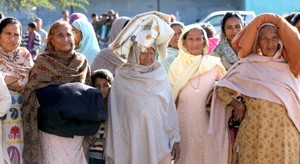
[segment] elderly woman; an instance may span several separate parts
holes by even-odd
[[[179,118],[181,142],[180,141],[181,155],[179,161],[176,163],[216,163],[226,163],[227,157],[226,151],[222,152],[217,152],[215,146],[215,140],[207,133],[209,116],[206,109],[206,100],[210,91],[217,80],[219,80],[225,72],[225,70],[221,63],[219,58],[207,55],[208,47],[208,41],[205,30],[197,24],[191,25],[185,27],[179,39],[179,55],[170,66],[169,73],[169,78],[172,88],[174,98],[177,104],[177,111]]]
[[[117,57],[117,56],[113,51],[108,48],[104,48],[106,49],[102,49],[100,52],[95,58],[91,66],[91,70],[94,71],[98,69],[107,69],[114,75],[115,75],[116,69],[125,63],[125,61]],[[109,41],[111,44],[114,40],[125,26],[126,26],[130,19],[129,17],[120,17],[113,22],[112,27],[110,33]]]
[[[176,161],[179,157],[179,129],[175,106],[171,93],[171,89],[164,68],[154,59],[157,52],[160,54],[165,55],[167,44],[173,33],[173,31],[165,21],[169,18],[167,15],[157,12],[151,12],[138,15],[130,21],[112,45],[116,53],[126,59],[127,63],[118,69],[110,91],[108,124],[106,146],[106,154],[107,158],[106,162],[110,163],[153,164],[162,163],[171,164],[171,150],[173,149],[172,154]],[[163,29],[164,33],[160,33]]]
[[[25,157],[24,159],[26,163],[79,163],[83,164],[87,162],[84,156],[82,145],[83,138],[88,135],[92,135],[96,133],[99,127],[101,122],[105,116],[100,113],[104,110],[103,99],[101,93],[96,89],[83,84],[85,83],[89,84],[90,78],[90,69],[86,58],[82,55],[74,51],[75,43],[74,36],[71,25],[67,22],[63,21],[57,21],[51,27],[48,36],[48,40],[45,52],[37,57],[36,62],[29,76],[29,81],[24,90],[24,99],[23,112],[25,145],[24,149]]]
[[[221,61],[224,66],[228,71],[232,65],[239,60],[237,54],[237,53],[233,48],[232,50],[231,42],[240,30],[241,31],[244,25],[243,19],[241,15],[237,12],[227,12],[224,16],[221,22],[220,21],[222,32],[221,39],[218,45],[217,46],[211,53],[212,56],[216,56],[221,58]]]
[[[83,54],[87,59],[89,64],[93,63],[93,61],[96,56],[100,51],[100,50],[96,36],[92,25],[91,24],[91,23],[84,19],[76,19],[72,24],[73,28],[75,32],[75,38],[76,52]]]
[[[297,31],[281,17],[273,14],[262,14],[256,18],[242,31],[238,35],[233,42],[234,46],[240,49],[239,53],[240,61],[233,65],[231,70],[217,83],[217,88],[214,96],[213,105],[211,111],[210,132],[218,136],[218,144],[219,148],[223,148],[224,138],[222,138],[226,132],[224,124],[226,122],[225,107],[232,106],[236,112],[238,117],[242,120],[234,147],[233,163],[299,163],[300,143],[299,136],[300,124],[299,120],[300,110],[299,88],[300,80],[293,75],[298,76],[299,72],[299,57],[300,49],[298,45],[300,44],[300,37]],[[244,103],[238,101],[231,96],[238,92],[244,95]],[[288,61],[293,60],[293,62]]]
[[[1,134],[3,138],[0,142],[2,142],[3,146],[3,154],[5,161],[4,163],[22,163],[23,149],[23,128],[21,114],[21,107],[23,103],[22,96],[22,91],[28,80],[28,76],[31,69],[33,65],[33,61],[30,54],[27,49],[20,47],[21,39],[22,39],[21,34],[22,30],[21,27],[21,23],[16,18],[12,18],[8,17],[3,19],[0,24],[0,70],[3,76],[5,82],[9,90],[11,97],[12,102],[10,106],[10,110],[2,111],[5,109],[1,109],[1,113],[2,130]]]

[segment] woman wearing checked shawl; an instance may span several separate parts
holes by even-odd
[[[169,17],[165,14],[157,12],[150,12],[135,16],[122,31],[110,46],[122,61],[127,62],[121,67],[117,69],[110,93],[108,124],[106,146],[106,158],[107,163],[144,164],[171,163],[171,150],[174,159],[177,160],[179,156],[179,126],[174,101],[172,97],[170,84],[169,84],[165,70],[155,59],[156,52],[165,57],[168,42],[173,35],[173,31],[168,24]]]

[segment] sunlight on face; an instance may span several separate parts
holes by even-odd
[[[203,33],[198,29],[191,29],[187,34],[186,39],[183,40],[183,45],[187,50],[189,53],[195,56],[202,55],[204,47],[206,43],[205,42]]]
[[[258,47],[259,47],[261,51],[264,56],[274,56],[278,49],[279,45],[279,37],[278,30],[276,27],[270,26],[264,26],[260,31],[258,37]]]

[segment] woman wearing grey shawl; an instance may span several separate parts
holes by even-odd
[[[162,163],[171,163],[171,152],[176,161],[179,157],[179,126],[174,101],[172,97],[170,84],[169,84],[165,70],[155,59],[156,50],[161,54],[166,51],[168,40],[172,37],[173,31],[169,26],[162,18],[169,18],[167,15],[156,12],[152,12],[136,16],[121,33],[116,39],[112,45],[114,52],[120,52],[119,49],[122,49],[123,54],[117,53],[122,56],[127,63],[118,69],[110,92],[109,105],[109,110],[106,146],[106,161],[109,163],[153,164]],[[158,33],[163,29],[165,33]],[[138,23],[143,21],[143,24]]]
[[[115,75],[116,68],[125,63],[119,59],[114,53],[113,51],[108,48],[106,48],[100,51],[100,52],[95,58],[91,66],[91,70],[93,71],[99,69],[107,69]],[[112,25],[111,31],[110,34],[109,42],[112,43],[117,36],[126,25],[130,19],[129,17],[121,17],[114,21],[114,22]]]

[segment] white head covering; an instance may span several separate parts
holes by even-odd
[[[159,12],[149,12],[137,15],[131,20],[128,24],[120,33],[114,41],[109,45],[110,49],[114,51],[114,52],[122,61],[126,62],[129,53],[132,45],[134,41],[137,42],[142,49],[143,53],[145,48],[149,47],[154,44],[158,53],[165,59],[167,55],[167,48],[169,40],[173,37],[174,32],[170,26],[169,27],[170,16]]]

